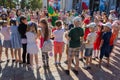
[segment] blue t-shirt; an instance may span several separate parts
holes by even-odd
[[[110,40],[112,33],[113,32],[104,32],[102,38],[102,40],[104,40],[102,47],[105,47],[110,46],[109,42],[110,44]]]

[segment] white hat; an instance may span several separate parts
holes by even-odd
[[[79,18],[78,16],[74,18],[73,21],[73,22],[76,21],[81,21],[82,20],[80,16]]]
[[[111,29],[112,28],[112,24],[110,22],[106,22],[108,23],[103,24],[103,26],[108,27]]]
[[[92,28],[96,27],[96,23],[94,22],[91,23],[86,26],[89,27],[94,27]]]

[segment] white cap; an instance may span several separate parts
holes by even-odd
[[[74,18],[73,21],[73,22],[76,21],[81,21],[82,20],[80,16],[79,18],[78,16]]]
[[[112,24],[110,22],[106,22],[108,23],[103,24],[103,26],[108,27],[111,29],[112,28]]]
[[[89,27],[94,27],[92,28],[96,27],[96,23],[94,22],[91,23],[86,26]]]

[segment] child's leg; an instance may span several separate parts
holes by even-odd
[[[33,65],[33,54],[30,54],[30,63],[32,67]]]
[[[2,52],[2,47],[0,45],[0,60],[1,62]]]
[[[8,61],[8,48],[5,48],[5,54]]]
[[[18,52],[19,62],[22,62],[21,55],[21,49],[18,49]]]
[[[109,68],[110,59],[108,56],[107,61],[107,65]]]
[[[35,54],[35,62],[37,66],[38,64],[38,54]]]
[[[90,56],[89,59],[89,67],[91,65],[92,61],[92,56]]]
[[[57,53],[54,54],[55,64],[57,61]]]
[[[88,66],[89,62],[89,57],[86,57],[86,66]]]
[[[66,43],[66,51],[67,59],[66,57],[67,60],[65,61],[68,61],[68,45]]]
[[[14,49],[10,48],[12,60],[14,59],[14,55],[13,50]]]
[[[17,49],[15,49],[14,52],[15,56],[15,60],[18,61],[17,54]]]
[[[93,58],[96,58],[97,50],[94,50]]]
[[[61,62],[62,54],[63,53],[59,53],[59,64]]]
[[[79,71],[78,70],[79,66],[79,51],[76,51],[75,55],[76,65],[75,66],[75,70]]]
[[[71,68],[71,64],[74,56],[72,52],[71,54],[68,58],[68,70],[72,69]]]

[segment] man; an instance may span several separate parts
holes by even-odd
[[[81,26],[81,18],[77,16],[77,18],[76,16],[73,20],[74,24],[74,28],[70,30],[69,35],[68,33],[69,41],[69,52],[68,56],[69,54],[68,61],[68,70],[66,70],[66,75],[67,73],[69,76],[70,72],[69,72],[71,68],[71,64],[73,57],[75,57],[76,65],[75,64],[75,69],[73,70],[76,75],[78,74],[79,60],[79,54],[81,43],[80,44],[81,38],[82,38],[84,34],[83,29],[79,26]]]

